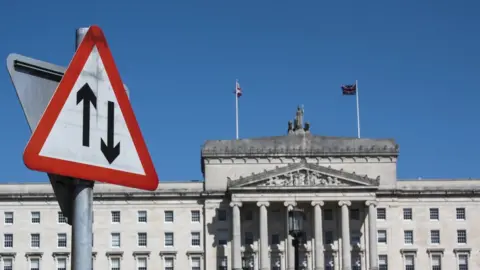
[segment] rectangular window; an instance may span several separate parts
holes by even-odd
[[[227,219],[227,211],[222,209],[217,209],[217,217],[219,221],[226,221]]]
[[[438,230],[431,230],[430,233],[430,238],[431,244],[440,244],[440,231]]]
[[[13,270],[13,259],[8,257],[3,257],[3,270]]]
[[[431,208],[429,209],[430,211],[430,220],[439,220],[439,208]]]
[[[456,219],[459,220],[466,220],[466,212],[465,208],[456,208]]]
[[[324,239],[324,243],[327,244],[333,244],[334,238],[333,231],[325,231]]]
[[[379,270],[388,270],[388,256],[386,255],[379,255],[378,258],[378,262]]]
[[[143,211],[139,211],[137,212],[138,218],[138,222],[141,223],[147,223],[147,211],[145,211],[141,210]]]
[[[327,221],[332,221],[333,219],[333,210],[331,209],[324,209],[323,212],[324,216],[324,220]]]
[[[405,270],[415,270],[415,260],[414,255],[405,255],[404,260],[405,258]]]
[[[351,245],[355,245],[360,244],[361,238],[361,233],[358,231],[352,231],[350,232],[351,238],[350,236],[351,240],[349,241],[351,241]]]
[[[67,223],[67,219],[60,210],[57,214],[57,222],[61,224]]]
[[[403,219],[406,220],[411,220],[413,219],[412,208],[404,208],[403,211]]]
[[[433,255],[432,254],[431,259],[432,270],[442,270],[441,263],[441,255]]]
[[[378,239],[378,243],[382,243],[386,244],[387,242],[387,231],[385,230],[378,230],[377,235]]]
[[[67,270],[67,259],[65,258],[57,258],[57,270]]]
[[[164,211],[164,216],[165,214],[164,221],[164,222],[169,223],[173,223],[174,221],[174,212],[170,210],[166,210],[168,211]]]
[[[274,245],[279,245],[280,243],[280,235],[277,233],[273,234],[271,236],[271,244]]]
[[[31,212],[31,223],[34,224],[40,224],[40,212],[36,211],[32,211],[34,212]]]
[[[271,270],[281,270],[281,257],[282,256],[278,255],[271,254]]]
[[[121,221],[121,216],[120,211],[111,211],[111,222],[114,223],[120,223]]]
[[[174,258],[168,257],[167,256],[164,260],[164,270],[174,270]]]
[[[147,270],[147,258],[143,257],[138,257],[137,260],[137,270]]]
[[[218,269],[219,270],[227,270],[228,268],[228,262],[227,257],[217,257]]]
[[[466,230],[462,230],[464,229],[460,230],[457,230],[457,243],[460,244],[466,244],[467,242],[467,234]]]
[[[40,234],[36,233],[35,234],[31,234],[30,241],[31,239],[31,247],[34,248],[40,248]]]
[[[143,232],[139,233],[138,232],[137,238],[138,236],[137,243],[140,248],[141,247],[147,247],[147,233]]]
[[[30,258],[30,270],[40,270],[40,259],[38,258]]]
[[[245,215],[245,220],[248,221],[252,221],[253,219],[253,212],[249,210],[248,210]]]
[[[350,219],[353,220],[360,220],[360,210],[358,209],[353,208],[351,209],[350,210]]]
[[[325,253],[324,257],[324,261],[325,265],[324,265],[325,270],[334,270],[335,268],[335,263],[333,255],[328,253]]]
[[[165,239],[164,240],[164,245],[167,247],[173,247],[174,245],[174,233],[172,232],[165,232],[164,235]]]
[[[111,233],[111,246],[115,248],[117,248],[121,246],[121,237],[120,233]]]
[[[122,269],[120,267],[120,258],[110,258],[110,266],[111,270],[118,270]]]
[[[253,243],[253,233],[251,232],[245,232],[245,240],[244,238],[245,245],[252,245]]]
[[[218,240],[218,245],[221,246],[227,245],[227,240],[229,237],[228,230],[226,229],[218,229],[217,232],[216,236]]]
[[[200,236],[200,232],[192,232],[191,235],[191,246],[198,247],[201,245]]]
[[[377,219],[380,220],[386,220],[386,208],[377,208]]]
[[[14,213],[12,212],[4,212],[4,223],[10,225],[12,225],[14,222]]]
[[[13,234],[4,234],[4,248],[13,248]]]
[[[62,248],[66,248],[67,246],[67,234],[65,233],[58,233],[57,236],[57,247]]]
[[[414,242],[413,235],[413,231],[411,230],[405,230],[404,233],[404,243],[407,244],[413,244]]]
[[[201,258],[199,257],[192,257],[191,262],[191,269],[194,270],[200,270],[201,268]]]
[[[351,264],[351,269],[354,270],[361,270],[362,266],[361,268],[361,257],[358,255],[354,255],[353,257],[352,255]]]
[[[468,270],[469,263],[468,262],[468,255],[464,254],[460,254],[459,256],[458,254],[458,269],[461,270]]]
[[[191,222],[198,223],[200,222],[200,211],[198,210],[192,210],[191,213]]]

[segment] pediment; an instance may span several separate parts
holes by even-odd
[[[375,187],[379,185],[379,178],[375,179],[370,178],[367,176],[361,176],[354,173],[349,173],[342,170],[338,170],[314,164],[302,163],[293,164],[283,167],[265,171],[261,173],[255,174],[244,178],[242,177],[236,180],[229,180],[229,188],[256,187],[315,187],[319,188],[323,187],[327,188],[332,187],[366,187],[370,186]]]

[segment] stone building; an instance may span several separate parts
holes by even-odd
[[[480,231],[475,229],[479,207],[480,180],[465,179],[399,180],[396,175],[398,147],[393,139],[362,139],[311,135],[308,123],[303,124],[303,110],[299,108],[294,121],[288,123],[288,135],[236,140],[208,140],[202,148],[201,166],[205,181],[162,182],[156,192],[149,192],[97,183],[94,198],[94,236],[92,257],[94,269],[108,270],[135,269],[224,270],[239,269],[272,270],[295,269],[295,241],[289,232],[288,213],[292,210],[304,212],[304,226],[301,232],[302,240],[298,247],[299,269],[320,270],[414,269],[451,270],[480,269]],[[71,230],[60,211],[50,184],[2,184],[0,188],[0,215],[4,219],[1,223],[0,265],[2,270],[22,270],[69,269]]]

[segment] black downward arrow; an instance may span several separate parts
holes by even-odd
[[[108,116],[107,139],[107,144],[104,143],[103,139],[101,139],[101,150],[107,160],[110,164],[119,156],[120,152],[120,141],[114,148],[114,102],[108,101]]]
[[[83,140],[83,146],[88,147],[89,147],[90,133],[90,103],[92,104],[95,109],[96,107],[97,99],[95,95],[87,82],[82,87],[77,93],[77,105],[81,102],[83,101]]]

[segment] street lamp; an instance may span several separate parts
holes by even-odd
[[[294,246],[295,256],[295,270],[299,270],[299,247],[302,242],[302,238],[304,233],[303,230],[305,215],[302,209],[295,208],[290,211],[288,215],[289,233],[293,238],[292,246],[293,245]]]

